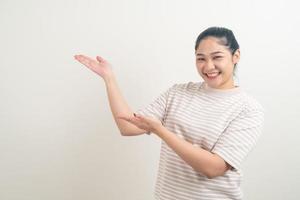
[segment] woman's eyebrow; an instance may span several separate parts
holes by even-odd
[[[221,51],[217,51],[212,53],[210,54],[212,55],[220,53],[224,53]]]
[[[224,53],[221,51],[214,51],[216,52],[212,52],[210,55],[218,54],[219,53]],[[196,56],[205,56],[205,54],[201,53],[197,53]]]

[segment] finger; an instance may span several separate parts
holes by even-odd
[[[144,122],[146,122],[147,124],[148,118],[147,117],[140,115],[136,115],[136,117],[139,121]]]
[[[84,55],[77,55],[75,56],[76,60],[77,60],[81,63],[88,67],[89,68],[94,71],[97,66],[98,66],[98,62],[92,58],[89,57]]]
[[[81,55],[75,55],[74,57],[77,61],[81,62],[83,60],[83,56]]]
[[[81,60],[83,60],[88,64],[91,66],[92,65],[97,64],[97,61],[94,59],[90,57],[83,55],[82,56],[83,59]]]
[[[141,121],[148,122],[148,121],[152,121],[156,119],[155,117],[146,116],[140,115],[135,116]]]
[[[131,123],[135,125],[139,125],[138,124],[140,125],[141,123],[139,119],[135,118],[122,116],[118,116],[117,118],[124,120]]]
[[[130,118],[129,117],[119,116],[117,118],[128,121],[130,121]]]
[[[133,117],[134,118],[129,118],[128,121],[129,122],[134,125],[140,128],[144,127],[145,124],[142,122],[137,118]]]
[[[89,60],[90,59],[86,56],[82,55],[78,55],[74,56],[76,60],[77,60],[83,64],[87,64]]]
[[[134,116],[138,118],[143,118],[143,116],[139,114],[134,113]]]
[[[74,56],[76,60],[77,59],[82,60],[83,59],[90,58],[82,54],[78,54]]]

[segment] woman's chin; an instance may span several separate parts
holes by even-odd
[[[217,89],[221,87],[221,81],[219,80],[215,80],[205,79],[206,84],[210,87],[213,88]]]

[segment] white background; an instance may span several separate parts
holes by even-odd
[[[104,84],[101,78],[74,60],[73,55],[82,53],[94,57],[99,54],[111,62],[123,93],[131,107],[135,110],[146,105],[173,84],[201,80],[196,70],[194,59],[194,43],[199,33],[210,26],[224,26],[233,30],[241,47],[241,58],[237,75],[239,85],[255,97],[266,108],[266,119],[263,133],[256,147],[243,164],[244,173],[243,188],[246,200],[280,200],[284,199],[295,200],[300,198],[299,145],[300,100],[299,75],[300,16],[297,1],[263,1],[259,0],[245,1],[221,1],[129,0],[125,1],[109,0],[55,0],[47,1],[29,0],[25,1],[1,0],[0,7],[0,200],[80,200],[84,199],[131,200],[152,199],[159,158],[160,139],[155,136],[122,137],[114,123],[109,107]]]

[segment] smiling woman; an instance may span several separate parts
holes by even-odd
[[[76,55],[74,58],[102,77],[105,83],[111,109],[116,123],[122,135],[129,136],[152,133],[162,139],[161,154],[155,191],[155,197],[162,200],[177,199],[197,199],[201,200],[224,199],[241,200],[243,195],[240,187],[242,174],[241,164],[255,145],[260,135],[264,117],[264,110],[258,102],[233,82],[234,69],[240,58],[239,46],[231,30],[219,27],[211,27],[201,33],[197,39],[195,47],[196,61],[196,66],[200,75],[205,82],[192,82],[175,84],[162,94],[153,102],[144,108],[139,110],[134,113],[128,105],[120,91],[110,65],[107,61],[99,56],[93,59],[83,55]]]
[[[223,28],[212,27],[206,30],[199,35],[196,42],[195,48],[196,58],[196,62],[197,68],[199,73],[209,86],[219,89],[229,89],[234,87],[233,73],[240,58],[240,54],[239,45],[236,40],[234,35],[231,30]]]

